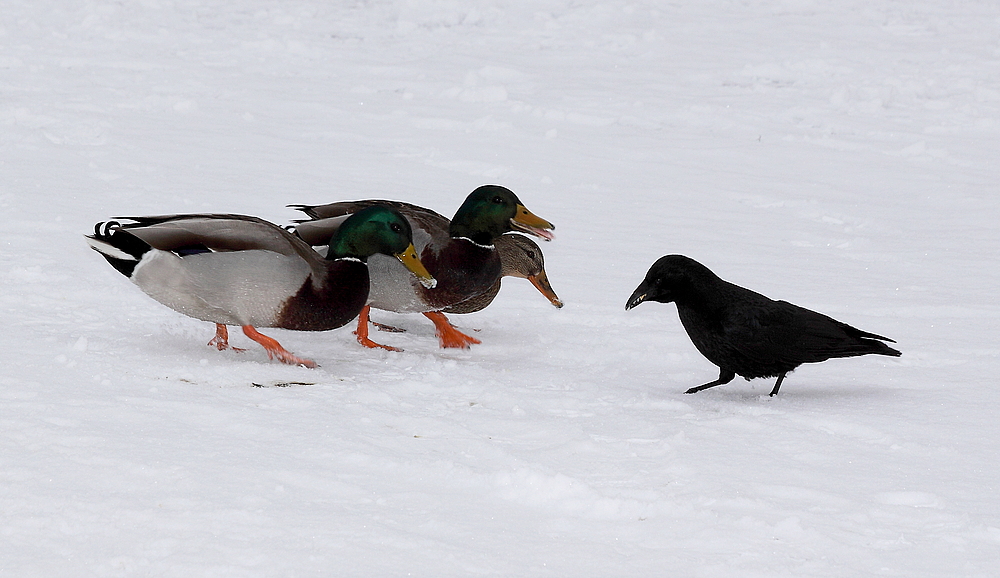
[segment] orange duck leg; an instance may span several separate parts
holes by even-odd
[[[271,359],[275,358],[284,363],[292,365],[298,365],[310,368],[314,368],[318,365],[313,361],[306,359],[297,357],[285,349],[275,340],[256,331],[254,327],[245,324],[242,329],[246,336],[263,346]]]
[[[242,352],[246,350],[229,345],[228,340],[228,330],[225,324],[217,324],[217,331],[215,336],[207,345],[217,348],[220,351],[231,349],[238,352]]]
[[[369,333],[369,318],[370,306],[365,306],[361,311],[359,315],[357,328],[354,333],[357,337],[358,342],[363,346],[370,348],[380,348],[392,351],[403,351],[402,349],[377,343],[373,341],[368,337]]]
[[[436,328],[436,332],[442,348],[460,348],[467,349],[473,344],[480,344],[482,341],[463,333],[458,330],[450,323],[445,315],[439,311],[433,312],[425,312],[422,314],[432,321]]]

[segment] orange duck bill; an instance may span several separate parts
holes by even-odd
[[[534,287],[547,298],[553,306],[559,308],[563,307],[563,303],[555,293],[550,284],[544,269],[536,275],[527,277]]]
[[[516,216],[510,220],[511,224],[515,230],[530,234],[544,239],[550,241],[554,239],[554,234],[550,231],[554,229],[554,225],[530,212],[527,208],[518,203]]]

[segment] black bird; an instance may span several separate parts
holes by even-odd
[[[881,341],[895,342],[888,338],[863,331],[824,315],[784,301],[774,301],[765,296],[723,280],[697,261],[682,255],[667,255],[656,261],[625,305],[627,311],[645,301],[675,302],[681,322],[695,346],[708,360],[721,368],[718,380],[686,390],[688,394],[728,383],[738,374],[746,379],[778,377],[770,396],[776,395],[786,374],[802,364],[820,362],[833,358],[877,354],[897,357],[902,354]]]

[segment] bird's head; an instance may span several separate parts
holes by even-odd
[[[434,288],[437,282],[421,262],[412,243],[412,229],[405,217],[396,210],[388,206],[374,205],[352,214],[334,233],[329,243],[327,259],[352,258],[365,262],[369,257],[377,253],[394,256],[408,269],[412,272],[425,287]]]
[[[553,290],[547,276],[544,266],[544,257],[538,245],[530,239],[522,235],[516,234],[507,234],[497,238],[496,246],[499,253],[502,266],[502,275],[511,276],[527,279],[557,308],[563,307],[563,303]]]
[[[492,244],[495,239],[504,233],[515,230],[537,236],[546,240],[551,240],[555,237],[550,231],[555,228],[551,223],[534,215],[524,206],[513,192],[506,188],[498,185],[484,185],[473,191],[456,213],[451,221],[449,233],[451,237],[465,237],[484,245]]]
[[[714,277],[710,271],[698,262],[681,255],[667,255],[657,260],[649,269],[644,279],[628,299],[625,307],[628,311],[646,300],[667,303],[683,300],[689,293],[694,278],[707,274]]]

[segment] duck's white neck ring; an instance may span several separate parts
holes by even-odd
[[[457,237],[455,238],[465,240],[474,245],[478,247],[490,250],[494,249],[496,247],[493,244],[487,245],[480,244],[467,237]]]

